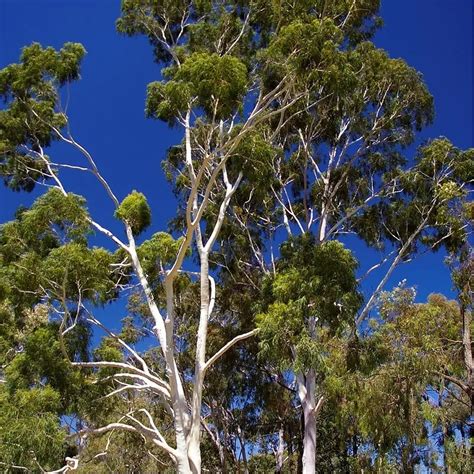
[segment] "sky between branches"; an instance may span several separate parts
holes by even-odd
[[[0,0],[0,68],[18,60],[21,48],[35,41],[58,49],[66,41],[81,42],[89,52],[83,61],[82,80],[71,86],[67,112],[70,117],[73,135],[92,152],[103,174],[109,181],[120,199],[136,188],[146,195],[153,211],[152,231],[165,230],[168,222],[174,216],[176,205],[169,184],[165,180],[160,164],[167,148],[181,140],[183,131],[170,129],[162,123],[144,118],[144,104],[146,84],[159,78],[159,66],[153,63],[151,48],[144,38],[129,38],[117,35],[114,22],[119,15],[119,0]],[[383,0],[381,14],[385,24],[375,37],[375,44],[388,51],[392,57],[402,57],[422,74],[435,99],[436,117],[434,123],[420,135],[417,144],[430,137],[446,136],[459,148],[473,147],[473,5],[472,0]],[[423,256],[395,272],[388,286],[394,286],[402,277],[407,279],[407,284],[418,286],[418,300],[424,300],[429,293],[440,292],[452,296],[450,276],[443,262],[443,253]],[[65,181],[71,191],[86,195],[92,216],[120,233],[121,223],[112,219],[113,207],[93,177],[86,178],[81,174],[70,174]],[[10,219],[19,205],[28,206],[42,190],[39,186],[33,194],[15,193],[0,186],[0,224]],[[55,145],[50,153],[58,153],[71,164],[81,158],[65,146]],[[371,260],[373,256],[362,243],[354,247],[358,260]],[[106,241],[98,238],[97,243],[107,245]]]

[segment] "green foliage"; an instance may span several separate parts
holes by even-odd
[[[328,397],[328,414],[336,425],[339,433],[346,430],[347,443],[353,443],[355,435],[358,446],[365,446],[364,451],[370,458],[364,468],[376,469],[389,460],[395,472],[406,471],[422,464],[435,468],[436,462],[429,448],[430,431],[436,434],[445,421],[447,407],[456,402],[450,399],[450,391],[444,391],[445,383],[440,373],[457,374],[462,362],[458,348],[448,341],[454,341],[460,332],[459,306],[440,295],[431,295],[425,304],[415,304],[413,290],[400,285],[391,292],[384,293],[381,299],[380,313],[383,320],[379,325],[373,325],[371,331],[364,337],[345,347],[342,341],[332,345],[329,360],[329,374],[324,381],[325,392]],[[357,462],[365,462],[362,454]],[[352,352],[351,358],[346,357]]]
[[[190,25],[182,31],[181,26],[183,12],[188,5],[188,1],[123,0],[121,7],[121,16],[116,23],[119,32],[128,35],[146,35],[154,48],[155,59],[159,62],[168,63],[174,59],[197,52],[206,51],[217,53],[221,55],[233,44],[232,54],[250,61],[258,49],[266,46],[270,38],[291,22],[316,18],[334,22],[343,32],[349,43],[353,45],[365,39],[369,39],[381,23],[377,15],[380,5],[380,0],[339,0],[328,3],[322,0],[301,0],[297,2],[254,0],[194,0],[189,13]],[[173,38],[179,37],[181,41],[171,42],[171,47],[166,47],[153,32],[168,29]],[[234,39],[238,37],[249,12],[247,28],[236,45]]]
[[[97,248],[90,249],[87,245],[87,237],[90,231],[84,198],[72,194],[64,195],[58,190],[53,188],[36,200],[30,209],[21,210],[16,219],[0,227],[0,256],[3,264],[0,270],[0,279],[10,280],[10,285],[6,284],[4,297],[10,299],[13,304],[36,304],[46,293],[52,301],[65,303],[78,298],[87,299],[96,304],[100,304],[115,297],[114,289],[116,280],[111,268],[115,257],[105,249]]]
[[[112,338],[107,337],[102,339],[100,345],[95,349],[94,354],[96,360],[103,361],[114,361],[119,362],[123,360],[123,355],[120,344]],[[110,369],[105,369],[104,368],[105,372],[110,372]]]
[[[66,118],[63,113],[56,111],[59,100],[59,88],[64,85],[79,78],[81,61],[86,52],[81,44],[73,43],[66,43],[61,50],[57,51],[52,48],[43,48],[37,42],[23,49],[19,64],[10,64],[0,71],[0,96],[7,106],[0,111],[0,172],[8,186],[15,190],[31,190],[46,165],[39,153],[42,147],[47,147],[56,137],[52,128],[61,129],[66,123]]]
[[[82,197],[72,194],[65,196],[57,189],[51,188],[48,192],[37,199],[30,209],[23,210],[17,214],[17,219],[1,226],[0,246],[5,263],[25,252],[33,250],[42,256],[55,247],[66,241],[84,242],[87,235],[90,231],[87,212],[85,208],[85,201]]]
[[[137,235],[144,231],[151,223],[151,211],[144,195],[136,191],[132,191],[121,203],[115,212],[115,217],[123,221],[127,222],[130,226],[134,235]]]
[[[278,360],[289,368],[295,364],[298,369],[321,368],[324,349],[322,343],[327,337],[338,333],[351,322],[361,302],[354,273],[358,263],[349,251],[339,242],[331,241],[319,244],[310,235],[305,235],[298,239],[291,240],[281,246],[281,258],[276,275],[273,279],[266,282],[267,303],[264,312],[257,314],[257,325],[260,329],[262,355]]]
[[[163,232],[157,232],[150,239],[144,242],[138,249],[138,253],[142,266],[149,278],[153,281],[155,276],[157,276],[164,266],[171,264],[175,261],[176,257],[184,239],[183,237],[175,240],[170,234]],[[190,255],[190,248],[186,254]]]
[[[226,118],[241,107],[243,97],[247,92],[247,70],[245,65],[237,58],[230,56],[222,57],[216,54],[200,53],[192,53],[179,68],[170,68],[163,74],[171,79],[167,82],[154,82],[148,86],[146,110],[148,116],[161,119],[172,124],[180,114],[184,115],[191,106],[202,107],[207,115],[217,119]]]
[[[24,342],[23,351],[16,356],[8,366],[5,372],[6,376],[6,385],[12,394],[19,390],[42,386],[45,379],[56,390],[61,393],[61,412],[67,412],[72,409],[74,403],[79,400],[81,388],[81,374],[71,366],[62,349],[58,334],[58,327],[55,323],[42,326],[29,335]],[[90,336],[89,332],[85,340],[70,338],[65,341],[65,348],[68,357],[72,360],[79,356],[84,356],[84,343],[87,347]]]
[[[113,297],[115,283],[111,277],[111,270],[110,266],[114,261],[113,257],[107,250],[100,248],[90,249],[83,244],[75,243],[69,243],[51,251],[47,257],[41,262],[40,275],[40,281],[45,289],[50,291],[53,296],[59,300],[63,294],[69,299],[84,298],[96,303],[103,303]]]
[[[256,318],[261,338],[234,346],[210,368],[204,394],[208,426],[221,443],[224,460],[219,457],[208,432],[202,439],[203,470],[239,471],[244,463],[238,457],[255,449],[244,469],[272,473],[276,462],[271,454],[279,428],[284,428],[286,471],[297,472],[301,433],[300,415],[289,378],[315,374],[317,392],[326,398],[318,419],[318,467],[323,472],[411,472],[416,463],[431,466],[428,426],[435,433],[468,419],[466,396],[453,383],[448,389],[442,374],[464,377],[459,345],[460,307],[440,296],[431,296],[426,304],[414,304],[414,294],[402,286],[380,298],[380,316],[357,335],[353,323],[362,301],[355,274],[358,262],[331,228],[338,223],[379,250],[388,244],[400,249],[421,223],[427,224],[401,255],[406,260],[422,246],[458,250],[467,237],[463,225],[473,209],[465,204],[467,183],[473,179],[473,150],[459,151],[446,139],[433,140],[418,150],[413,169],[406,172],[402,149],[413,142],[415,133],[433,120],[433,101],[419,73],[368,42],[379,24],[379,0],[122,0],[117,29],[127,35],[147,35],[164,78],[147,86],[146,114],[172,125],[190,113],[191,159],[196,170],[206,161],[198,200],[221,157],[226,156],[226,173],[231,183],[243,176],[211,257],[217,288],[216,306],[208,324],[208,356],[237,335],[254,328]],[[148,424],[140,409],[147,408],[168,439],[173,421],[147,389],[105,397],[120,386],[113,378],[117,368],[76,369],[68,360],[88,360],[91,331],[79,306],[104,304],[117,296],[121,283],[132,279],[127,252],[88,247],[89,219],[83,198],[51,189],[29,209],[19,209],[15,220],[0,227],[0,363],[5,382],[0,388],[0,462],[21,464],[33,472],[35,457],[46,470],[62,466],[66,445],[60,417],[70,416],[86,426],[99,426],[131,414]],[[0,171],[10,188],[30,190],[51,164],[44,152],[68,120],[59,110],[60,87],[79,78],[79,66],[85,52],[81,45],[67,44],[59,52],[36,44],[24,49],[20,62],[0,71],[0,94],[7,104],[0,112]],[[173,472],[171,460],[163,463],[143,453],[164,454],[135,434],[115,432],[90,440],[82,450],[81,472]],[[175,355],[187,393],[191,392],[199,309],[199,284],[181,272],[174,281],[174,325]],[[160,231],[137,247],[138,254],[158,307],[165,307],[163,276],[184,242]],[[130,296],[127,316],[118,332],[125,342],[139,346],[154,324],[141,290]],[[114,214],[138,236],[151,224],[151,212],[144,195],[134,191],[124,199]],[[164,167],[182,203],[187,201],[191,179],[185,172],[184,146],[175,146],[169,153]],[[262,272],[263,263],[284,222],[281,200],[301,222],[302,235],[283,243],[279,258]],[[94,360],[130,362],[123,346],[109,333],[91,350]],[[225,186],[219,176],[203,215],[202,233],[206,237],[215,222]],[[468,471],[467,451],[443,432],[445,453],[455,469]],[[464,311],[473,306],[469,293],[471,267],[467,263],[454,277]],[[139,351],[153,373],[167,375],[158,347]],[[310,227],[324,219],[330,241],[318,242],[310,234]],[[57,313],[76,325],[63,340],[58,333],[64,326],[53,322]],[[438,390],[438,406],[426,397],[427,389]],[[185,221],[179,215],[173,224],[179,230]]]
[[[40,388],[22,391],[15,396],[12,400],[0,385],[0,403],[2,407],[0,411],[0,461],[5,472],[18,472],[13,466],[23,466],[30,472],[40,472],[37,463],[41,465],[43,469],[51,470],[60,466],[64,459],[66,444],[65,439],[66,433],[60,424],[59,418],[54,412],[58,403],[59,394],[50,387]]]
[[[120,432],[115,432],[111,443],[107,443],[108,435],[99,436],[89,441],[88,445],[84,448],[83,458],[85,462],[80,463],[77,474],[107,474],[111,472],[118,473],[135,473],[152,474],[157,473],[172,474],[174,469],[172,466],[172,462],[165,457],[150,443],[145,443],[143,439],[140,435],[134,433]],[[107,455],[96,457],[96,453],[105,452],[107,447]],[[151,457],[150,452],[156,457]]]
[[[333,62],[337,47],[342,40],[342,33],[330,19],[315,19],[308,21],[301,19],[284,26],[271,40],[268,47],[260,53],[263,66],[264,81],[268,87],[273,87],[287,74],[292,74],[297,78],[306,78],[310,81],[319,75],[319,71],[324,70],[327,65]]]

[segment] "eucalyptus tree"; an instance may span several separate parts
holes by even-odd
[[[251,284],[251,272],[258,271],[267,276],[263,305],[256,305],[264,352],[282,355],[285,368],[293,368],[305,419],[303,460],[305,473],[314,471],[316,451],[316,414],[324,400],[317,386],[318,375],[314,364],[323,348],[318,338],[353,330],[367,319],[375,301],[397,266],[411,259],[419,249],[439,248],[442,243],[454,248],[463,238],[464,228],[455,214],[472,179],[472,152],[459,151],[446,139],[437,139],[420,148],[414,160],[408,160],[402,152],[433,118],[433,101],[420,75],[403,61],[392,59],[368,41],[380,22],[377,16],[379,2],[284,2],[269,5],[258,2],[202,2],[187,10],[188,3],[158,3],[126,1],[118,28],[127,35],[145,34],[154,48],[155,59],[168,65],[164,73],[170,81],[151,84],[148,91],[147,114],[173,124],[180,121],[186,131],[184,143],[171,150],[164,165],[185,208],[193,191],[194,176],[189,176],[188,155],[195,166],[207,166],[206,158],[224,142],[231,144],[234,156],[226,168],[224,178],[211,192],[204,234],[214,238],[212,224],[223,215],[220,200],[238,180],[239,186],[233,191],[233,205],[229,207],[232,223],[216,239],[218,255],[213,256],[223,276],[230,267]],[[270,112],[261,120],[250,112],[249,122],[227,121],[219,108],[219,98],[209,96],[211,80],[205,70],[199,72],[199,85],[207,93],[199,103],[201,115],[193,121],[183,105],[189,97],[186,82],[209,52],[216,61],[211,68],[224,78],[231,66],[216,57],[240,59],[257,77],[241,112],[251,111],[253,100],[268,105]],[[383,254],[381,261],[367,269],[367,274],[386,268],[373,292],[362,305],[356,286],[356,262],[344,246],[333,247],[331,241],[353,233]],[[273,252],[284,228],[294,249],[294,257],[279,259]],[[308,239],[305,235],[315,235],[312,246],[321,246],[321,250],[297,253]],[[316,261],[321,267],[334,264],[332,277],[311,268]],[[242,249],[242,236],[246,236],[248,253],[238,255],[233,246]],[[199,258],[207,267],[208,255],[197,241]],[[176,222],[176,228],[184,226],[187,218],[185,211]],[[187,30],[185,26],[193,17],[196,22]],[[233,139],[243,134],[246,140]],[[199,192],[206,197],[204,186]],[[213,62],[207,55],[206,64]]]
[[[127,355],[126,360],[73,360],[73,366],[89,369],[100,379],[106,374],[120,384],[110,395],[145,391],[159,397],[173,420],[175,447],[168,441],[149,410],[141,408],[122,414],[119,421],[100,426],[89,425],[76,434],[82,436],[119,429],[139,434],[169,454],[180,472],[199,472],[201,467],[200,440],[204,375],[211,365],[236,343],[255,332],[237,336],[225,344],[209,359],[206,355],[208,322],[215,305],[215,282],[209,271],[209,254],[214,247],[232,197],[243,178],[243,164],[251,158],[243,154],[242,145],[249,138],[259,141],[259,128],[273,116],[285,117],[288,110],[300,102],[305,92],[294,87],[295,79],[291,73],[272,85],[263,85],[256,53],[285,15],[257,2],[178,2],[124,1],[117,28],[127,34],[146,33],[155,47],[156,59],[166,66],[161,73],[164,80],[149,84],[146,109],[149,116],[183,126],[184,142],[177,155],[177,180],[185,190],[184,234],[176,241],[167,234],[158,233],[141,245],[136,244],[138,235],[150,225],[150,210],[144,196],[136,191],[120,201],[100,171],[90,152],[71,135],[67,116],[61,108],[61,86],[79,77],[79,66],[85,52],[80,44],[67,44],[59,51],[34,44],[24,49],[19,63],[8,66],[0,72],[0,92],[6,104],[0,114],[1,170],[9,187],[30,190],[36,184],[48,182],[57,190],[47,198],[68,203],[73,198],[61,178],[64,169],[93,173],[115,206],[115,217],[123,222],[126,238],[117,236],[83,210],[81,224],[85,233],[92,229],[106,235],[117,248],[118,262],[107,251],[88,248],[83,236],[77,243],[71,236],[63,235],[62,223],[47,221],[53,234],[60,226],[60,234],[52,249],[44,258],[51,260],[51,273],[49,283],[27,288],[37,280],[22,281],[21,290],[50,305],[52,317],[60,319],[60,340],[64,342],[82,318],[106,331]],[[113,285],[108,298],[114,298],[129,282],[139,284],[153,322],[152,330],[161,352],[161,370],[150,366],[142,356],[121,337],[108,331],[93,314],[92,305],[101,301],[98,295],[111,281]],[[183,376],[177,365],[175,325],[175,286],[193,241],[197,249],[199,261],[200,309],[196,336],[193,379],[190,388],[185,389]],[[55,140],[61,140],[74,148],[83,156],[84,162],[72,165],[49,157],[44,150]],[[355,14],[348,23],[356,30],[362,25]],[[28,250],[20,246],[14,262],[22,259]],[[91,265],[85,276],[80,270],[81,260]],[[94,264],[104,270],[96,276],[92,270]],[[274,107],[279,96],[286,98],[280,106]],[[165,296],[165,304],[161,304],[158,286]],[[35,276],[40,268],[33,266],[28,269]],[[152,275],[159,283],[156,288],[151,286]],[[103,369],[118,369],[112,375]],[[211,208],[218,210],[213,218]]]
[[[459,218],[459,209],[472,183],[472,151],[461,151],[444,138],[434,140],[419,148],[414,159],[408,159],[403,152],[415,139],[416,133],[432,121],[433,101],[420,75],[402,60],[391,58],[368,41],[370,30],[355,35],[344,20],[353,14],[349,4],[338,3],[346,15],[335,14],[314,4],[307,4],[294,16],[290,13],[269,37],[268,46],[261,51],[263,85],[268,88],[288,76],[295,77],[294,88],[304,91],[303,103],[290,107],[289,116],[275,115],[262,132],[265,139],[274,149],[263,154],[263,148],[255,146],[261,165],[243,181],[231,211],[233,221],[247,238],[252,255],[244,262],[245,256],[232,254],[231,246],[239,237],[222,242],[222,248],[242,267],[259,268],[267,277],[263,298],[266,303],[258,308],[263,352],[273,357],[280,353],[283,368],[293,370],[305,419],[303,464],[305,472],[314,472],[316,452],[316,415],[325,399],[317,384],[323,374],[317,373],[318,361],[326,353],[323,341],[327,334],[352,333],[366,322],[380,293],[398,266],[410,260],[419,252],[446,246],[452,251],[465,239],[465,226]],[[381,270],[380,281],[362,303],[357,297],[356,262],[351,263],[350,251],[341,246],[333,250],[334,239],[350,244],[347,234],[354,235],[382,254],[381,261],[363,270],[361,278]],[[283,248],[279,259],[273,251],[281,239],[281,229],[285,230],[295,257],[287,257]],[[310,235],[319,250],[298,253]],[[364,10],[368,17],[358,25],[370,23],[377,8]],[[274,107],[283,107],[287,97],[275,99]],[[332,265],[335,271],[325,279],[324,271]],[[320,260],[329,247],[327,263]],[[268,165],[273,168],[268,179]]]
[[[16,266],[24,259],[27,273],[17,282],[22,293],[31,295],[31,304],[41,301],[50,304],[52,317],[62,319],[59,327],[61,342],[71,334],[81,318],[105,330],[128,355],[127,361],[111,360],[72,360],[72,366],[98,369],[97,378],[112,378],[122,384],[110,394],[114,396],[125,391],[148,392],[162,398],[166,409],[173,414],[176,447],[172,447],[161,433],[148,409],[141,407],[129,412],[127,408],[118,421],[101,426],[88,426],[78,432],[79,436],[119,429],[140,434],[169,454],[180,472],[200,472],[200,455],[199,450],[203,380],[205,371],[230,347],[248,334],[224,345],[209,360],[205,360],[207,321],[214,304],[214,283],[208,274],[206,255],[219,232],[226,208],[239,180],[229,186],[222,202],[222,214],[213,225],[213,233],[205,244],[200,237],[202,264],[201,307],[193,388],[189,406],[184,389],[183,380],[176,363],[174,329],[174,285],[193,238],[200,236],[199,225],[209,199],[209,193],[221,173],[227,179],[226,162],[231,154],[232,143],[222,156],[209,155],[198,171],[188,159],[190,176],[194,181],[188,207],[188,227],[183,237],[175,242],[168,234],[158,233],[139,247],[135,239],[150,223],[150,210],[142,193],[133,192],[120,203],[101,173],[90,153],[72,137],[67,128],[67,116],[61,111],[59,88],[65,83],[77,78],[84,49],[79,44],[67,44],[60,52],[34,44],[24,49],[20,63],[11,65],[1,71],[1,91],[7,105],[2,112],[1,136],[2,142],[2,171],[10,187],[31,189],[35,182],[50,180],[54,189],[34,209],[49,208],[50,213],[25,213],[26,217],[37,216],[26,221],[28,234],[43,243],[43,235],[52,249],[42,249],[43,253],[32,255],[26,241],[16,234],[16,223],[4,225],[1,231],[6,242],[4,258]],[[162,353],[164,372],[158,373],[121,337],[110,332],[93,315],[91,305],[116,297],[126,282],[135,279],[140,285],[154,322],[153,331]],[[61,171],[65,168],[94,174],[116,206],[115,217],[124,222],[127,244],[90,217],[88,213],[66,189],[61,180]],[[216,100],[229,99],[216,113],[225,117],[237,108],[245,91],[248,71],[239,60],[228,58],[234,74],[216,93]],[[55,162],[43,151],[55,139],[62,140],[80,151],[86,160],[85,165],[72,165]],[[108,236],[118,248],[118,262],[107,250],[87,248],[86,235],[92,228]],[[185,112],[189,120],[192,102],[211,100],[203,97],[209,90],[196,91],[196,72],[188,67],[189,109]],[[150,284],[150,277],[158,275],[166,292],[166,309],[161,308]],[[66,209],[65,220],[72,223],[72,230],[60,218],[53,220],[54,207]],[[204,181],[208,192],[201,198],[197,193]],[[258,103],[254,114],[262,114],[266,108]],[[104,368],[119,369],[112,374],[104,372]],[[210,73],[205,57],[201,66]],[[104,299],[100,295],[106,291],[111,294]],[[214,169],[210,175],[205,175],[212,165]],[[41,223],[46,229],[34,227]],[[44,268],[40,264],[43,258],[46,262]],[[129,267],[133,268],[134,276],[130,274]],[[162,266],[156,270],[157,260]]]
[[[99,169],[96,158],[70,133],[69,120],[61,106],[61,86],[78,79],[85,48],[68,42],[60,51],[34,44],[24,49],[20,61],[0,71],[0,92],[5,104],[0,113],[0,172],[13,190],[30,190],[38,183],[54,187],[31,208],[1,228],[2,282],[13,277],[14,291],[0,295],[5,305],[21,299],[18,312],[44,303],[50,321],[57,321],[59,346],[70,363],[64,373],[76,379],[89,398],[104,398],[82,413],[78,439],[121,431],[145,438],[144,453],[166,453],[178,472],[201,472],[201,438],[203,429],[218,448],[221,464],[229,437],[218,425],[220,413],[211,403],[220,397],[211,391],[206,401],[205,374],[240,342],[256,334],[251,316],[258,314],[263,359],[281,369],[270,374],[277,381],[293,375],[303,414],[303,471],[315,472],[317,415],[324,402],[321,384],[333,340],[363,324],[394,269],[422,248],[455,247],[464,237],[463,225],[455,216],[472,177],[472,153],[459,150],[443,138],[422,146],[412,164],[400,152],[433,117],[432,99],[419,74],[400,60],[393,60],[368,41],[380,23],[377,0],[312,0],[269,2],[258,0],[123,0],[116,28],[125,35],[145,35],[152,45],[155,61],[162,67],[160,80],[150,83],[147,90],[146,115],[182,130],[182,141],[169,151],[164,166],[181,202],[172,234],[157,232],[144,242],[139,235],[151,225],[151,213],[145,196],[135,190],[121,201]],[[63,181],[64,170],[93,174],[102,186],[123,226],[124,236],[116,235],[87,212],[83,199],[72,194]],[[356,276],[357,260],[339,240],[350,232],[384,253],[381,262],[367,269],[367,273],[387,267],[374,292],[363,303]],[[127,318],[120,334],[113,333],[95,316],[94,307],[127,294],[136,289],[130,301],[138,328]],[[91,359],[68,349],[68,343],[88,324],[107,334]],[[54,140],[73,147],[83,160],[71,165],[45,153]],[[93,248],[87,243],[92,230],[108,237],[113,250]],[[152,335],[155,348],[142,353],[134,346],[138,334]],[[255,391],[236,385],[231,389],[249,396],[249,406],[259,401]],[[289,235],[279,257],[275,251],[284,230]],[[63,210],[56,221],[43,209]],[[281,470],[283,445],[279,443],[277,459]],[[254,357],[253,346],[241,359]],[[235,406],[230,393],[224,403]],[[228,295],[239,288],[239,297]]]
[[[460,304],[441,295],[431,294],[426,303],[414,303],[415,290],[399,287],[392,292],[383,294],[381,300],[381,312],[383,320],[370,337],[374,342],[381,357],[379,363],[360,399],[361,414],[360,421],[367,440],[377,449],[380,464],[390,457],[396,461],[398,468],[406,472],[415,472],[417,465],[445,472],[468,470],[473,466],[463,437],[455,437],[456,431],[463,433],[469,427],[470,409],[466,395],[459,386],[457,378],[463,371],[464,359],[459,338],[463,332]],[[375,396],[385,406],[382,417],[371,408],[374,395],[378,392]],[[442,458],[439,451],[436,446],[442,448]],[[369,420],[375,415],[374,421]]]

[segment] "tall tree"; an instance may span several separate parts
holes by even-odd
[[[182,141],[171,148],[163,165],[181,203],[171,233],[155,232],[147,241],[141,236],[153,224],[147,198],[136,190],[121,200],[101,173],[94,157],[71,133],[68,118],[61,105],[61,87],[78,78],[84,47],[68,43],[59,51],[34,44],[24,49],[19,62],[0,71],[0,94],[5,102],[0,114],[0,171],[10,188],[29,191],[39,183],[53,188],[0,230],[0,301],[22,330],[24,316],[44,305],[47,319],[18,354],[5,349],[10,400],[47,382],[55,392],[37,407],[54,416],[56,433],[61,431],[59,417],[72,417],[76,447],[85,456],[99,448],[108,453],[112,434],[123,431],[120,438],[150,455],[150,464],[136,460],[135,469],[154,469],[158,460],[182,473],[201,472],[203,462],[224,467],[230,457],[234,466],[268,462],[267,448],[274,445],[277,470],[283,470],[285,449],[295,451],[294,432],[298,419],[294,394],[298,396],[303,422],[301,446],[302,471],[315,473],[317,417],[324,405],[331,376],[331,357],[342,354],[333,349],[340,341],[354,340],[396,267],[414,257],[421,249],[458,248],[467,232],[458,212],[473,178],[472,153],[457,149],[446,139],[432,140],[419,149],[413,161],[404,157],[403,150],[433,117],[433,101],[419,74],[402,61],[392,59],[369,41],[379,24],[379,0],[297,1],[266,2],[259,0],[123,0],[116,29],[126,35],[145,35],[151,43],[162,76],[147,88],[146,114],[182,131]],[[64,171],[93,174],[114,206],[114,216],[123,223],[123,236],[113,233],[86,210],[84,199],[71,193],[63,180]],[[344,235],[353,234],[382,253],[381,262],[364,270],[368,274],[386,267],[373,293],[362,298],[357,273],[360,267]],[[129,297],[129,315],[118,332],[111,331],[97,317],[95,308],[119,297]],[[71,165],[45,153],[56,139],[79,151],[82,161]],[[283,418],[265,413],[266,427],[259,423],[263,407],[281,406],[286,401]],[[90,326],[105,335],[94,352],[87,351]],[[110,241],[110,249],[91,247],[91,232],[103,233]],[[59,360],[46,351],[31,368],[39,343],[61,350]],[[234,364],[240,370],[225,382],[215,368]],[[267,388],[270,380],[277,382],[283,396],[276,401]],[[255,341],[238,344],[261,331],[259,363]],[[216,447],[219,461],[206,456],[210,442]],[[206,374],[223,390],[205,387]],[[63,406],[56,405],[56,391],[66,398]],[[15,332],[2,338],[15,347]],[[408,466],[415,442],[405,450]],[[254,446],[261,450],[251,459],[246,458]],[[48,465],[61,457],[40,460]],[[155,456],[167,453],[165,462]]]

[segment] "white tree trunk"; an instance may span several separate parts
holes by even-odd
[[[284,454],[284,432],[283,423],[282,423],[279,430],[278,435],[278,443],[276,455],[276,472],[279,473],[283,472]]]
[[[192,418],[191,427],[188,439],[188,455],[192,472],[197,474],[201,472],[200,432],[201,430],[201,411],[203,386],[205,371],[207,330],[208,324],[210,300],[209,281],[209,272],[208,251],[200,249],[200,287],[201,299],[200,316],[196,347],[195,371],[193,388],[192,409]]]
[[[315,391],[316,387],[316,377],[313,370],[309,370],[306,375],[297,374],[298,393],[301,403],[303,412],[304,420],[303,449],[303,457],[302,461],[303,467],[303,474],[314,474],[316,463],[316,422],[317,410],[316,395]]]

